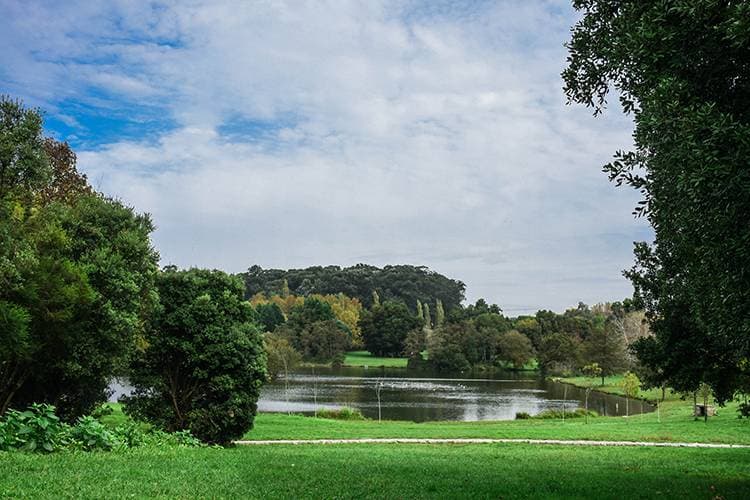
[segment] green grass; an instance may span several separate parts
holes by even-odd
[[[365,366],[372,367],[391,367],[404,368],[407,366],[408,358],[397,358],[377,357],[372,355],[367,351],[352,351],[347,353],[344,362],[344,366],[350,366],[361,367]]]
[[[616,498],[630,497],[699,498],[747,498],[750,493],[750,450],[627,448],[580,448],[560,446],[498,445],[319,445],[276,446],[224,449],[155,448],[113,453],[60,453],[49,455],[18,453],[0,453],[0,493],[3,497],[66,498],[143,498],[147,497],[214,498]]]
[[[718,409],[718,416],[709,418],[708,423],[694,420],[691,415],[691,403],[673,399],[662,404],[660,421],[655,413],[625,417],[592,417],[587,424],[583,418],[560,420],[529,420],[462,422],[429,422],[419,423],[399,421],[341,421],[283,414],[261,414],[257,416],[255,428],[246,434],[245,439],[256,440],[273,439],[374,438],[405,437],[426,438],[518,438],[606,440],[700,442],[750,444],[750,420],[737,418],[736,403]]]

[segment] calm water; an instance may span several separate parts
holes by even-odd
[[[481,373],[474,376],[460,375],[454,377],[424,372],[414,372],[403,369],[363,368],[344,367],[337,369],[327,368],[301,369],[290,375],[288,382],[282,379],[265,385],[259,403],[259,411],[270,412],[314,413],[316,409],[327,408],[334,409],[346,406],[358,408],[366,417],[378,418],[377,388],[380,384],[382,419],[417,421],[444,420],[474,421],[479,420],[514,420],[516,412],[525,412],[534,415],[546,409],[572,409],[584,406],[585,390],[545,380],[532,373],[504,372],[489,374]],[[589,396],[589,408],[603,415],[625,415],[625,398],[592,392]],[[636,401],[630,401],[630,413],[635,414],[654,410],[650,405]]]

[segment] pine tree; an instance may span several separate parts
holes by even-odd
[[[442,302],[440,299],[436,299],[436,316],[435,325],[437,329],[442,326],[444,322],[445,318],[445,314]]]
[[[423,311],[425,326],[425,328],[430,329],[432,328],[432,320],[430,312],[429,304],[425,303],[424,305],[423,303]]]
[[[372,295],[372,307],[379,306],[380,306],[380,299],[378,294],[376,290],[373,290]]]
[[[290,291],[287,279],[285,278],[283,281],[281,292],[281,296],[285,298],[289,296],[290,295]]]
[[[417,318],[421,319],[422,321],[424,318],[423,309],[421,301],[418,298],[417,300],[416,306],[417,314]]]

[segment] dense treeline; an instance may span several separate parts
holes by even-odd
[[[334,295],[342,293],[349,297],[358,299],[364,307],[369,308],[373,305],[373,292],[377,293],[381,301],[395,301],[404,303],[412,311],[416,311],[418,301],[425,303],[440,300],[447,310],[458,307],[464,299],[465,285],[460,281],[448,278],[423,266],[391,265],[381,268],[364,264],[359,264],[349,267],[332,266],[285,270],[273,269],[263,269],[259,266],[251,266],[244,275],[247,299],[259,293],[285,296],[291,294],[305,297],[313,294],[326,295]]]
[[[66,144],[44,137],[40,113],[10,99],[0,97],[0,414],[12,407],[23,408],[33,402],[53,403],[68,420],[88,412],[105,398],[110,378],[125,366],[143,338],[145,320],[158,303],[154,283],[158,256],[148,240],[153,226],[148,216],[138,214],[118,201],[95,192],[76,168],[75,155]]]
[[[107,399],[109,385],[114,375],[129,375],[137,390],[124,407],[131,415],[171,431],[190,430],[204,441],[225,443],[244,434],[252,424],[260,385],[266,376],[266,362],[257,313],[244,299],[244,280],[219,271],[158,269],[158,255],[149,238],[154,227],[148,215],[136,213],[133,209],[94,190],[76,167],[76,156],[67,144],[44,137],[41,113],[7,97],[0,97],[0,415],[38,403],[52,404],[67,422],[87,414]],[[44,406],[46,414],[52,414],[52,407]]]
[[[568,66],[563,73],[568,100],[590,106],[597,115],[606,109],[609,92],[614,89],[624,111],[634,119],[633,150],[616,152],[614,160],[603,168],[613,182],[635,188],[643,196],[634,213],[647,218],[655,233],[653,244],[638,242],[635,247],[635,266],[627,273],[646,312],[654,334],[637,345],[638,356],[649,371],[646,383],[657,386],[666,384],[681,391],[695,392],[704,382],[710,385],[718,402],[728,401],[738,392],[750,392],[750,225],[746,222],[750,209],[750,26],[750,3],[706,0],[639,1],[575,0],[573,5],[581,12],[568,45]]]

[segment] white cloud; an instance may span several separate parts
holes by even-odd
[[[114,143],[79,153],[80,165],[100,187],[153,214],[159,227],[154,238],[165,262],[240,271],[251,264],[281,267],[364,262],[425,264],[467,283],[471,300],[483,295],[515,312],[543,307],[559,310],[578,301],[618,300],[631,291],[619,272],[631,262],[630,241],[648,236],[643,223],[630,217],[636,194],[613,188],[599,169],[615,149],[629,146],[630,124],[616,115],[594,120],[587,110],[565,106],[559,76],[566,54],[562,46],[574,17],[566,2],[407,3],[353,2],[176,2],[146,9],[127,2],[111,8],[100,7],[60,17],[52,41],[31,34],[7,56],[22,81],[32,81],[32,98],[56,106],[52,86],[62,86],[61,97],[92,100],[86,89],[96,85],[118,95],[123,107],[140,102],[159,107],[178,127],[161,135]],[[42,19],[55,13],[38,6],[32,16]],[[260,123],[250,135],[242,122]]]

